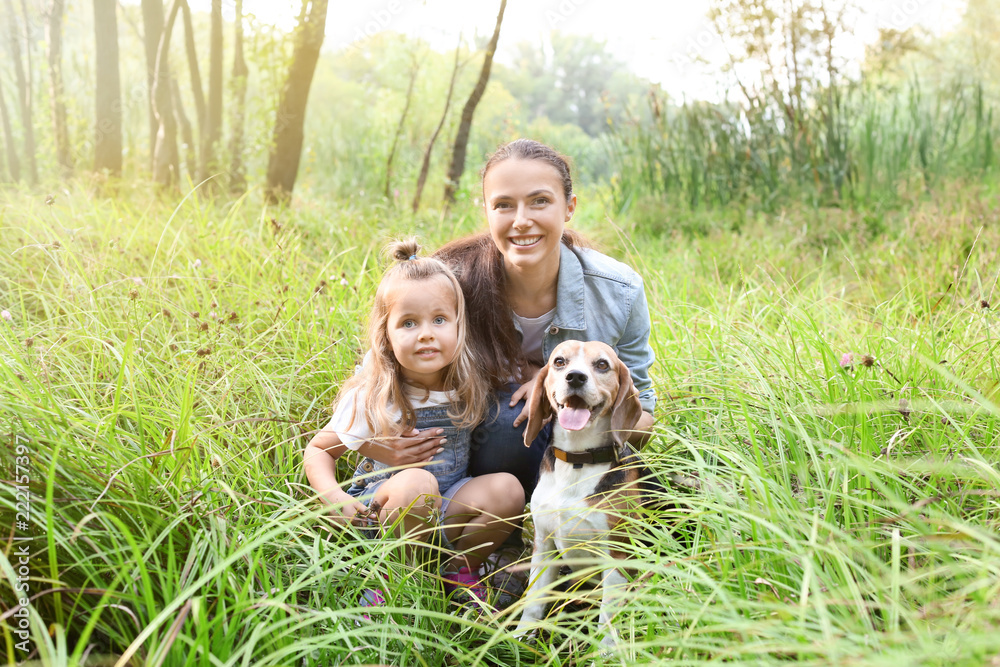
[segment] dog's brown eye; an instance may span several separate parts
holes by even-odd
[[[610,366],[606,359],[599,359],[593,364],[597,370],[604,371],[608,370]]]
[[[566,364],[566,360],[561,357],[556,357],[552,363],[555,368],[563,368]]]

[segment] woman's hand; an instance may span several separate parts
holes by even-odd
[[[443,451],[442,444],[446,441],[442,436],[444,431],[438,427],[421,431],[414,429],[398,437],[381,438],[363,443],[358,450],[362,455],[391,467],[404,466],[431,460],[435,455]]]
[[[530,379],[519,387],[512,395],[509,406],[513,407],[520,401],[524,400],[524,406],[519,414],[513,422],[513,426],[517,427],[527,419],[529,410],[528,403],[538,375],[542,368],[529,363],[526,374]]]

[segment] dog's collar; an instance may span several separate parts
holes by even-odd
[[[585,464],[616,463],[620,462],[620,452],[616,445],[613,444],[593,449],[589,449],[582,452],[569,452],[552,446],[553,453],[555,457],[565,462],[572,464],[574,468],[578,468]]]

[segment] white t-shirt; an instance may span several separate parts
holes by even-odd
[[[369,427],[363,413],[363,394],[359,394],[358,388],[354,388],[348,391],[336,405],[332,419],[323,430],[335,432],[345,446],[352,450],[358,450],[362,443],[371,439],[375,435]],[[456,402],[454,392],[430,391],[409,385],[404,385],[404,390],[414,409],[449,405]],[[395,421],[401,417],[401,412],[393,406],[389,406],[389,413]],[[355,416],[355,404],[359,408]]]
[[[543,357],[543,336],[554,318],[555,308],[537,318],[525,318],[513,312],[513,316],[520,326],[522,334],[522,351],[527,361],[539,366],[544,365],[546,361]]]

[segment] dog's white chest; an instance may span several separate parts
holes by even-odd
[[[593,556],[592,549],[580,554],[569,553],[584,542],[600,539],[609,531],[606,514],[590,505],[588,499],[593,493],[602,476],[611,469],[611,464],[588,465],[581,468],[575,468],[569,464],[557,460],[552,471],[543,471],[531,499],[531,508],[536,540],[550,538],[554,540],[557,548],[568,558]]]

